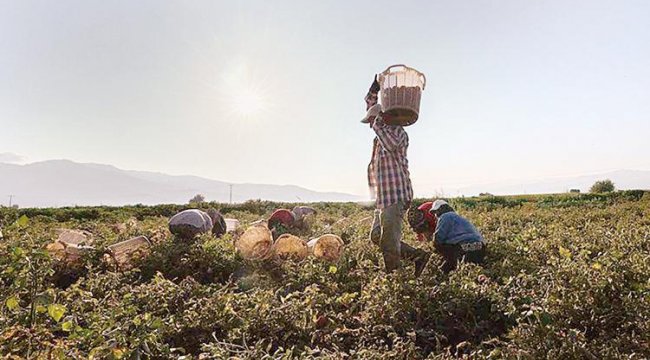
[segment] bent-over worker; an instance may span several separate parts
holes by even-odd
[[[444,259],[442,270],[445,272],[449,272],[455,269],[458,262],[463,260],[481,265],[484,261],[486,250],[486,243],[482,236],[473,224],[465,218],[457,214],[451,206],[445,200],[436,200],[429,211],[437,217],[437,224],[434,236],[434,244],[436,251],[442,255]]]
[[[198,209],[190,209],[182,211],[173,216],[169,221],[169,228],[172,233],[184,239],[189,240],[193,238],[199,234],[206,233],[211,231],[214,236],[219,237],[226,233],[226,224],[222,215],[216,209],[212,208],[205,212]]]

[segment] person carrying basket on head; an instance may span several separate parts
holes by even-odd
[[[380,87],[376,76],[365,98],[367,113],[361,123],[367,123],[376,135],[373,141],[372,156],[368,168],[368,183],[372,196],[376,202],[376,209],[370,235],[371,241],[381,247],[387,273],[401,267],[401,259],[412,260],[415,265],[415,277],[419,276],[424,269],[430,257],[430,253],[413,247],[401,241],[402,231],[402,219],[413,198],[413,192],[408,168],[407,151],[409,143],[408,135],[401,125],[388,125],[385,121],[389,119],[389,114],[383,114],[378,99]]]

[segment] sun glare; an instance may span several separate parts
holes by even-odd
[[[261,90],[254,87],[249,84],[239,84],[234,90],[233,88],[230,98],[230,105],[232,111],[242,116],[247,117],[258,115],[265,109],[266,100]]]
[[[225,101],[225,108],[235,115],[247,118],[257,117],[261,114],[267,111],[270,104],[269,97],[269,87],[265,80],[265,76],[257,74],[254,70],[244,64],[239,65],[224,72],[221,84],[222,93]]]

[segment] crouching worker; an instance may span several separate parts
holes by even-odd
[[[185,240],[190,240],[200,234],[210,232],[217,237],[221,237],[226,231],[226,224],[224,218],[216,209],[212,208],[206,212],[196,209],[190,209],[182,211],[172,217],[169,221],[169,229],[171,233]]]
[[[483,264],[486,250],[486,242],[476,228],[465,218],[457,214],[451,206],[445,200],[436,200],[431,207],[430,213],[435,214],[437,221],[436,229],[434,235],[434,245],[437,252],[443,256],[444,260],[442,270],[447,273],[453,270],[457,267],[457,263],[462,260],[478,264]]]
[[[295,235],[299,232],[308,230],[308,226],[305,221],[308,216],[316,213],[315,209],[305,206],[297,206],[292,209],[294,210],[280,209],[275,210],[267,221],[269,230],[271,230],[274,240],[284,233],[289,233]]]
[[[437,225],[437,220],[434,214],[430,212],[433,202],[426,202],[418,206],[409,209],[407,217],[410,226],[417,235],[417,241],[432,241]]]

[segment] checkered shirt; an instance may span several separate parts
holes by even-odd
[[[372,158],[368,167],[368,182],[372,197],[376,200],[376,208],[382,209],[401,201],[407,208],[413,197],[413,193],[408,166],[407,151],[409,143],[408,135],[402,126],[386,125],[379,115],[375,121],[372,127],[376,134],[373,144]],[[367,96],[366,100],[368,107],[372,105]]]

